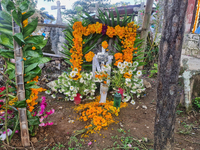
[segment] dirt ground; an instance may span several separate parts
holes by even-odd
[[[117,143],[122,143],[121,136],[128,136],[140,142],[131,145],[142,149],[153,149],[154,127],[154,122],[156,106],[156,82],[155,78],[150,80],[152,88],[148,89],[145,97],[136,100],[135,106],[129,103],[127,107],[121,109],[119,116],[115,118],[118,122],[110,125],[107,130],[101,130],[100,133],[90,134],[88,138],[84,138],[79,135],[76,138],[71,138],[73,136],[75,130],[79,130],[84,129],[85,124],[87,123],[76,120],[78,114],[72,110],[75,106],[73,102],[66,102],[60,97],[54,100],[48,95],[41,93],[41,96],[47,96],[48,108],[51,109],[51,108],[55,109],[55,113],[53,115],[49,116],[49,120],[55,122],[53,126],[44,127],[40,127],[38,133],[35,137],[31,137],[32,144],[35,150],[53,150],[58,149],[69,150],[67,149],[74,150],[78,149],[87,150],[96,150],[111,149],[114,147],[117,149],[124,149],[122,148],[117,148]],[[178,108],[177,115],[175,133],[175,150],[200,150],[200,114],[193,112],[186,114],[182,108]],[[10,145],[13,147],[19,147],[18,150],[21,147],[20,134],[15,134],[12,140]],[[119,129],[123,129],[125,133],[119,132]],[[142,107],[144,104],[147,108],[146,110]],[[74,123],[70,123],[69,120],[74,120]],[[70,145],[70,137],[72,141]],[[144,148],[140,145],[146,146]],[[5,148],[0,147],[1,149]]]

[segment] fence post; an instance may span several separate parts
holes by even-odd
[[[22,47],[19,46],[17,42],[13,39],[14,46],[14,50],[15,66],[15,75],[17,90],[17,95],[18,101],[21,101],[26,99],[25,97],[24,80],[24,73],[23,56]],[[27,119],[26,108],[18,108],[20,123],[21,137],[21,141],[23,146],[26,147],[30,146],[30,141],[29,137],[28,124]],[[13,35],[17,33],[20,33],[20,27],[15,23],[13,19],[12,18]]]

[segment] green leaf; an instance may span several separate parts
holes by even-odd
[[[22,21],[23,21],[31,16],[35,13],[35,10],[31,10],[29,11],[23,15],[22,16]]]
[[[9,12],[14,9],[15,9],[14,3],[12,1],[8,1],[8,3],[6,7],[7,11],[9,11]]]
[[[26,100],[21,100],[23,101],[19,101],[15,102],[15,106],[18,108],[25,108],[26,106]]]
[[[12,13],[13,18],[15,22],[16,22],[18,26],[22,27],[21,22],[22,14],[21,16],[21,11],[17,12],[15,9]]]
[[[14,58],[14,52],[10,50],[0,49],[0,55],[6,58]]]
[[[120,15],[117,8],[115,8],[117,15],[117,25],[120,25]]]
[[[40,88],[40,87],[36,85],[32,85],[28,87],[25,87],[26,90],[27,88],[27,90],[31,88],[36,89]]]
[[[27,110],[27,115],[28,125],[30,126],[34,126],[34,125],[38,126],[40,124],[39,117],[37,116],[32,116],[30,111]]]
[[[36,44],[36,45],[40,43],[44,43],[43,42],[44,37],[42,36],[31,36],[26,39],[25,40],[25,41],[28,45],[29,43],[32,44]]]
[[[12,25],[4,23],[0,23],[0,27],[12,30]]]
[[[51,60],[52,59],[48,57],[38,58],[34,58],[36,57],[32,58],[31,58],[25,61],[25,65],[30,65],[34,63],[42,64],[47,62]]]
[[[37,51],[29,50],[24,52],[24,57],[29,57],[27,56],[32,57],[42,57],[43,55],[38,53]]]
[[[21,33],[16,33],[13,37],[16,42],[17,42],[21,47],[23,44],[24,43],[26,42],[24,41],[22,33],[20,32]]]
[[[15,78],[15,70],[13,69],[9,74],[9,79],[11,79],[11,80]]]
[[[11,15],[3,11],[0,11],[0,17],[4,19],[6,22],[11,23],[12,23],[12,19]]]
[[[38,76],[41,75],[41,71],[40,67],[37,66],[36,68],[27,73],[25,77],[24,78],[24,82],[30,81],[31,80],[38,75]]]
[[[15,64],[10,62],[11,61],[6,60],[8,70],[9,69],[12,68],[10,69],[15,69]]]
[[[30,65],[26,68],[25,69],[25,74],[32,70],[38,66],[38,63],[34,63]]]
[[[46,45],[48,40],[46,39],[47,40],[42,40],[41,43],[37,44],[37,46],[39,46],[41,50],[45,45]]]
[[[32,34],[33,30],[34,32],[36,28],[38,23],[38,18],[37,18],[30,23],[24,28],[23,33],[24,38],[25,38]]]
[[[25,1],[21,3],[19,7],[20,8],[22,12],[24,12],[28,9],[28,5],[26,1]]]
[[[13,49],[13,42],[11,42],[11,41],[6,35],[2,34],[0,36],[0,44],[1,44],[6,47],[9,48]]]
[[[0,33],[1,33],[5,34],[9,36],[13,36],[13,34],[12,30],[9,30],[4,28],[0,28]]]

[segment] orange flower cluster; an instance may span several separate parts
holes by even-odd
[[[117,66],[119,62],[123,62],[123,54],[121,53],[116,53],[114,56],[116,61],[114,65]]]
[[[100,74],[95,74],[95,78],[99,78],[97,79],[101,80],[108,77],[108,74],[103,72],[98,73]]]
[[[124,74],[124,78],[131,78],[132,76],[132,74],[130,74],[127,72],[125,73]]]
[[[120,109],[113,106],[115,102],[111,101],[107,101],[106,103],[99,103],[100,97],[101,96],[97,96],[95,102],[91,102],[86,104],[83,104],[79,105],[73,109],[76,111],[78,112],[76,113],[82,112],[80,117],[79,118],[80,120],[85,121],[90,121],[90,124],[86,126],[84,128],[89,130],[86,132],[86,134],[91,133],[93,133],[109,126],[110,124],[115,122],[113,116],[118,116],[119,114]],[[121,103],[120,108],[127,107],[127,103]]]
[[[108,26],[107,28],[106,35],[107,35],[111,38],[114,38],[112,37],[116,35],[115,30],[113,27]]]
[[[83,27],[82,22],[78,21],[80,22],[75,22],[73,26],[73,37],[74,35],[73,41],[74,43],[72,49],[71,48],[70,53],[72,53],[70,61],[72,64],[72,69],[74,68],[78,68],[79,73],[81,70],[81,65],[83,62],[82,56],[83,58],[82,50],[83,42],[82,35],[87,36],[96,32],[98,34],[100,34],[102,30],[102,23],[96,22],[96,24],[91,24],[85,27]]]
[[[197,8],[196,11],[195,20],[192,32],[193,34],[195,32],[198,24],[199,18],[200,4],[200,0],[198,0]]]
[[[24,20],[22,24],[23,24],[23,27],[26,27],[28,24],[28,18]],[[26,14],[26,12],[23,12],[22,15]]]
[[[125,28],[125,37],[122,41],[123,46],[124,50],[122,50],[123,54],[123,60],[128,62],[132,62],[133,56],[133,52],[138,49],[136,48],[134,48],[134,43],[136,39],[135,36],[136,38],[136,33],[138,26],[133,24],[135,23],[133,22],[129,23]]]
[[[90,62],[94,59],[92,58],[96,55],[94,53],[90,51],[90,52],[85,55],[85,58],[87,62]]]
[[[108,45],[107,41],[104,41],[102,42],[102,46],[105,50],[108,46]]]
[[[33,110],[35,105],[37,105],[36,99],[37,101],[38,97],[38,93],[41,92],[46,91],[46,89],[40,88],[35,89],[31,88],[31,93],[30,98],[26,100],[26,102],[28,106],[28,109],[31,113]],[[29,83],[34,81],[38,82],[38,78],[40,77],[36,76],[37,77],[33,78],[33,80],[26,82]]]

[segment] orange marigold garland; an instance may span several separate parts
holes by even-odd
[[[94,53],[90,51],[90,52],[85,55],[85,58],[87,62],[90,62],[94,59],[92,58],[96,55]]]
[[[97,96],[95,102],[91,102],[86,104],[81,104],[74,108],[74,110],[78,113],[82,112],[81,113],[81,116],[78,118],[82,121],[87,122],[85,121],[90,121],[90,124],[86,125],[84,128],[89,130],[86,133],[86,134],[91,133],[93,133],[100,130],[104,128],[104,129],[108,127],[111,124],[115,122],[114,117],[114,116],[118,116],[119,114],[120,109],[113,106],[114,101],[108,101],[105,103],[99,103],[100,97],[101,96]],[[125,103],[121,103],[120,108],[128,107],[126,106],[129,104]]]
[[[195,18],[195,20],[192,32],[193,34],[195,32],[197,27],[199,18],[200,4],[200,0],[198,0],[197,8]]]

